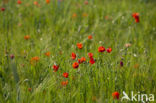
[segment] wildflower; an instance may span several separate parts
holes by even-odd
[[[30,39],[30,36],[29,35],[25,35],[24,38],[26,40]]]
[[[73,68],[75,69],[79,67],[79,63],[76,62],[72,64]]]
[[[88,1],[87,0],[83,3],[86,5],[88,5]]]
[[[5,11],[5,8],[1,8],[1,11]]]
[[[123,61],[120,61],[120,66],[123,67]]]
[[[40,6],[38,2],[36,1],[34,1],[34,5],[39,6]]]
[[[80,49],[82,49],[83,45],[82,43],[77,43],[77,47]]]
[[[68,81],[63,81],[61,82],[62,86],[66,86],[68,83]]]
[[[104,52],[105,50],[106,49],[102,46],[101,45],[98,49],[99,52]]]
[[[32,57],[31,61],[32,60],[37,61],[39,61],[40,58],[38,56]]]
[[[21,0],[17,0],[17,3],[20,4],[22,3]]]
[[[58,72],[56,71],[60,68],[59,67],[58,65],[53,65],[53,68],[54,72]]]
[[[107,52],[110,53],[111,53],[112,49],[113,48],[107,48]]]
[[[12,53],[10,56],[11,59],[14,59],[14,55]]]
[[[84,62],[86,61],[86,58],[85,57],[81,57],[81,61]]]
[[[139,21],[139,13],[133,13],[132,16],[135,20],[136,23],[140,22]]]
[[[78,59],[79,64],[80,64],[86,61],[86,58],[84,57],[80,58],[82,59]]]
[[[49,4],[50,2],[50,0],[46,0],[46,3]]]
[[[93,53],[88,53],[89,58],[92,58],[93,57]]]
[[[68,74],[69,75],[66,71],[64,74],[63,72],[63,77],[68,78]]]
[[[75,12],[72,16],[72,18],[76,18],[77,16],[77,14]]]
[[[94,64],[95,62],[94,58],[92,57],[91,56],[89,63]]]
[[[90,41],[92,39],[92,35],[89,35],[88,38]]]
[[[32,90],[32,88],[28,88],[28,91],[31,92]]]
[[[50,56],[50,52],[46,52],[45,54],[48,58]]]
[[[119,99],[119,95],[121,95],[117,92],[114,92],[112,93],[113,99]]]
[[[76,57],[76,54],[72,52],[71,57],[74,61]]]

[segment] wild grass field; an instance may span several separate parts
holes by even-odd
[[[0,0],[0,79],[0,103],[156,103],[156,100],[152,101],[145,99],[150,94],[156,95],[156,0],[87,0],[89,1],[81,0],[4,0]],[[132,90],[136,95],[137,93],[136,100],[128,100],[124,99],[122,102],[122,97],[124,96],[123,91],[131,97]],[[142,100],[140,99],[142,94],[147,94]]]

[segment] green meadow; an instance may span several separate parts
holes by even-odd
[[[156,0],[87,0],[89,1],[81,0],[34,0],[0,0],[0,79],[0,103],[142,103],[155,103],[156,98]],[[124,96],[123,91],[131,98],[131,92],[138,95],[136,97],[137,101],[133,100],[125,100],[121,101],[123,96]],[[151,96],[148,94],[154,94],[154,101],[145,100]],[[141,102],[141,94],[147,94]],[[92,53],[94,57],[89,57],[87,53]],[[83,56],[85,60],[81,62],[80,60]],[[73,52],[76,56],[75,57],[71,56]],[[104,49],[100,51],[100,47],[104,47]],[[79,42],[82,47],[77,46]],[[78,66],[74,65],[73,63],[78,63]],[[119,97],[115,94],[113,92],[117,92]],[[136,18],[132,15],[136,13]],[[68,73],[65,77],[64,73]]]

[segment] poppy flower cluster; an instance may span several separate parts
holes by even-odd
[[[139,23],[140,19],[139,21],[139,13],[133,13],[132,16],[135,20],[136,23]]]

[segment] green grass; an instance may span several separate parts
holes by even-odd
[[[61,2],[57,2],[57,0],[53,0],[47,5],[44,0],[37,0],[41,7],[38,7],[33,4],[34,0],[21,0],[22,4],[18,5],[16,0],[10,0],[7,4],[3,4],[2,0],[0,2],[0,6],[5,8],[4,12],[0,11],[0,103],[121,103],[120,100],[114,100],[112,96],[112,92],[119,91],[121,100],[123,90],[130,95],[131,91],[137,92],[139,91],[144,94],[156,94],[156,49],[156,2],[151,0],[89,0],[89,5],[84,5],[84,0],[64,0]],[[87,62],[79,65],[79,69],[73,69],[72,65],[76,60],[71,60],[71,53],[73,52],[77,54],[77,59],[83,56],[85,57]],[[105,48],[112,47],[112,53],[103,52],[105,53],[98,53],[98,46],[104,46]],[[91,65],[89,63],[89,59],[88,54],[89,52],[93,53],[96,60],[95,64]],[[138,12],[140,17],[140,22],[136,24],[131,13]],[[34,65],[30,64],[31,57],[37,56],[41,59]],[[54,72],[52,67],[54,63],[58,64],[60,68],[57,72]],[[83,43],[83,49],[78,49],[76,45],[78,43]],[[69,72],[69,78],[65,78],[61,75],[65,72]],[[68,84],[66,86],[62,86],[60,82],[68,80]],[[43,54],[49,50],[51,54],[49,58]],[[26,35],[30,35],[30,39],[25,41],[24,37]],[[126,43],[132,43],[129,48],[124,47]],[[93,39],[88,41],[88,35],[93,35]],[[74,13],[78,14],[76,18],[71,18]],[[16,57],[13,59],[9,58],[12,53]],[[123,61],[124,66],[120,68],[120,61]],[[82,17],[83,13],[87,13],[88,17]],[[32,87],[31,91],[27,90]],[[134,68],[136,64],[138,67]]]

